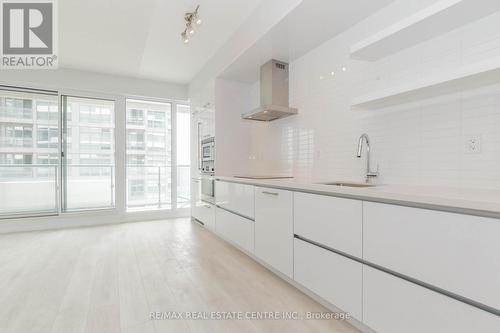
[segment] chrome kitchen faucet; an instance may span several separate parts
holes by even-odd
[[[378,170],[378,166],[377,164],[377,169],[376,171],[372,171],[370,165],[370,141],[369,137],[366,133],[361,135],[359,139],[358,146],[357,158],[361,158],[362,152],[363,141],[367,142],[366,143],[366,147],[367,157],[366,159],[367,163],[365,180],[367,183],[370,182],[370,179],[378,176],[379,174]]]

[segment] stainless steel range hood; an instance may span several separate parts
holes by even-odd
[[[258,108],[242,114],[242,118],[250,120],[266,121],[270,121],[298,114],[298,109],[289,107],[289,87],[288,64],[273,59],[261,66],[260,73],[260,105]]]

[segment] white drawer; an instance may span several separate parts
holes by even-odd
[[[376,331],[382,333],[421,333],[425,332],[440,333],[469,333],[473,332],[490,333],[498,333],[500,328],[500,317],[491,314],[448,297],[367,266],[363,266],[363,322]]]
[[[332,248],[358,257],[362,256],[362,201],[295,192],[294,195],[294,233],[303,237]]]
[[[198,201],[193,209],[192,214],[195,218],[203,223],[208,229],[215,230],[215,205],[200,201]]]
[[[251,253],[254,253],[254,222],[250,220],[224,210],[220,208],[216,208],[216,232],[225,239],[234,244]]]
[[[252,219],[254,218],[254,186],[250,185],[220,181],[216,181],[215,193],[217,205]]]
[[[277,270],[291,278],[293,277],[293,193],[289,191],[257,187],[255,189],[255,255],[262,260]]]
[[[399,206],[364,202],[364,259],[392,270],[495,308],[500,309],[500,262],[499,258],[500,248],[500,220]]]
[[[332,252],[295,238],[294,243],[294,280],[344,311],[348,312],[354,317],[361,320],[362,306],[362,264]]]

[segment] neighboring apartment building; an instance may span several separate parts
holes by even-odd
[[[112,101],[64,96],[62,100],[63,116],[60,120],[58,96],[51,94],[35,94],[27,92],[0,90],[0,179],[5,189],[20,190],[20,184],[29,185],[30,192],[49,191],[56,193],[59,174],[63,179],[60,191],[64,198],[62,210],[114,207],[115,197],[115,103]],[[189,137],[189,106],[177,104],[127,100],[126,148],[127,160],[127,209],[135,210],[148,209],[171,209],[173,195],[177,207],[189,206],[189,143],[184,147],[176,147],[186,151],[178,156],[188,155],[176,168],[172,171],[172,112],[180,118],[187,117],[183,127],[178,129],[182,137]],[[48,203],[41,199],[36,209],[45,210],[56,205],[53,198]],[[7,210],[16,211],[21,202],[13,199]],[[64,155],[60,164],[59,142],[61,137]],[[172,177],[176,177],[177,189],[172,193]]]
[[[0,98],[0,164],[35,164],[39,165],[52,164],[57,165],[59,152],[59,116],[57,99],[52,96],[44,97],[38,94],[36,98],[14,94],[4,94]],[[83,100],[73,99],[69,103],[66,115],[67,129],[65,136],[68,154],[64,163],[76,166],[87,165],[114,166],[114,144],[112,138],[114,134],[114,112],[112,103],[87,103]],[[78,174],[83,175],[109,173],[109,171],[95,170],[84,167],[73,173],[74,177]]]
[[[171,202],[172,180],[170,176],[172,161],[171,137],[172,125],[172,107],[170,103],[157,103],[132,100],[127,100],[127,207],[131,209],[154,208],[170,208]]]
[[[58,142],[59,138],[58,123],[58,109],[57,100],[50,96],[45,97],[47,98],[34,99],[27,95],[23,96],[17,93],[13,93],[3,92],[0,96],[0,164],[57,164],[58,158]],[[12,173],[20,172],[13,167]]]

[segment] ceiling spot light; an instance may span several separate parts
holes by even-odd
[[[346,67],[342,67],[342,71],[344,72],[348,70],[347,69]]]
[[[181,35],[183,43],[187,44],[190,41],[189,36],[186,30],[185,31],[181,33]]]
[[[200,7],[201,6],[197,5],[194,11],[185,13],[184,18],[186,22],[186,26],[184,30],[181,34],[182,39],[184,43],[188,43],[191,35],[195,34],[195,31],[194,26],[200,26],[202,22],[198,12]]]
[[[201,26],[202,22],[202,20],[199,15],[198,11],[199,7],[199,5],[198,5],[195,10],[194,13],[194,19],[195,23],[197,26]]]

